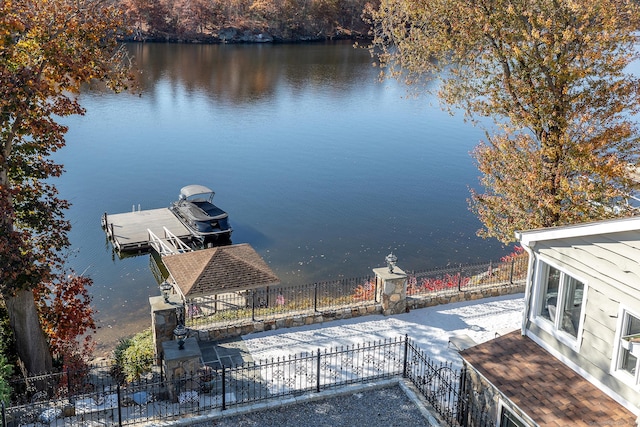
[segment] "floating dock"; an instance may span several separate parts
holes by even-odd
[[[154,247],[154,240],[155,236],[174,237],[183,242],[192,242],[194,237],[188,228],[167,208],[158,208],[160,209],[141,210],[118,214],[110,214],[104,213],[101,222],[108,237],[118,252],[140,252],[147,251]]]

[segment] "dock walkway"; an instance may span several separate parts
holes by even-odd
[[[165,236],[165,228],[182,241],[189,242],[193,241],[193,234],[177,218],[168,208],[158,208],[160,209],[141,210],[125,213],[108,215],[110,214],[105,213],[102,218],[102,225],[105,230],[115,249],[120,252],[126,252],[145,251],[151,249],[151,238],[149,231],[158,236]]]

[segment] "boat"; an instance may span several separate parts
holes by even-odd
[[[203,243],[207,243],[224,239],[230,239],[232,228],[229,222],[228,213],[218,207],[213,202],[215,192],[203,185],[189,185],[181,188],[178,200],[172,203],[169,208],[172,213],[188,228],[193,235]]]

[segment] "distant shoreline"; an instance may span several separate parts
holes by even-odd
[[[246,30],[234,28],[228,28],[215,35],[183,36],[172,34],[160,35],[162,34],[135,34],[132,36],[120,38],[122,42],[141,43],[165,43],[188,44],[288,44],[311,43],[318,43],[340,41],[368,41],[372,38],[358,34],[354,35],[339,34],[333,35],[323,35],[319,36],[305,35],[297,36],[293,38],[285,38],[274,36],[268,33],[255,30]]]

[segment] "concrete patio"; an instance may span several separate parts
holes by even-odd
[[[406,335],[429,354],[435,361],[446,361],[460,366],[460,342],[464,342],[465,348],[475,343],[481,343],[519,328],[521,324],[524,294],[511,295],[430,307],[392,316],[372,315],[286,329],[280,329],[256,333],[237,338],[220,341],[199,341],[203,362],[212,367],[237,366],[247,362],[280,358],[332,348],[361,345],[369,342],[399,338]]]

